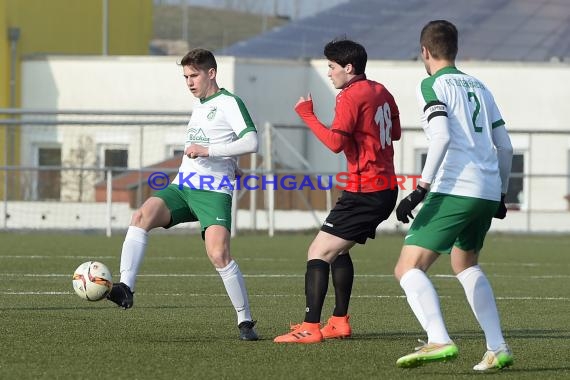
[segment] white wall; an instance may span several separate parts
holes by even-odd
[[[508,63],[486,62],[458,62],[457,67],[462,71],[478,78],[491,90],[499,106],[507,125],[511,129],[536,131],[542,129],[570,130],[570,123],[565,112],[570,96],[570,65],[555,63]],[[399,106],[403,125],[408,126],[419,126],[419,112],[415,95],[415,91],[419,81],[427,76],[422,63],[414,62],[377,61],[368,63],[367,74],[369,78],[384,83],[394,95]]]
[[[26,60],[23,64],[22,85],[22,108],[59,109],[165,111],[190,111],[193,99],[185,85],[178,57],[65,57]],[[238,59],[231,57],[218,57],[218,83],[230,91],[234,91],[244,99],[255,119],[262,121],[268,120],[276,124],[298,123],[293,107],[299,96],[311,92],[315,100],[315,109],[324,122],[330,122],[336,93],[327,76],[326,60],[300,61]],[[493,92],[509,128],[530,130],[549,129],[570,130],[566,109],[570,96],[570,65],[554,63],[537,64],[473,62],[458,62],[458,68],[481,79]],[[426,76],[423,66],[420,62],[370,61],[367,66],[368,78],[382,82],[394,94],[401,112],[402,124],[406,126],[419,126],[419,113],[415,96],[415,89],[420,80]]]
[[[185,85],[182,69],[178,64],[182,57],[135,57],[131,56],[119,57],[100,57],[50,56],[44,59],[30,59],[23,62],[22,71],[22,108],[28,108],[58,110],[105,110],[118,111],[122,110],[143,111],[191,111],[194,98]],[[233,90],[234,64],[232,57],[220,57],[218,61],[220,82],[229,90]]]

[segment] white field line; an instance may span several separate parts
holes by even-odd
[[[519,279],[522,277],[526,280],[565,280],[570,279],[570,275],[528,275],[524,274],[518,275],[494,275],[487,275],[491,278],[507,278]],[[0,273],[0,279],[5,278],[13,278],[17,277],[30,278],[71,278],[72,274],[50,273]],[[175,274],[171,273],[169,274],[139,274],[138,277],[159,278],[219,278],[218,273],[206,274],[184,273]],[[246,278],[304,278],[304,274],[242,274]],[[373,279],[393,279],[393,274],[368,274],[360,275],[356,274],[354,278]],[[434,274],[429,277],[445,279],[455,279],[455,275],[445,274]]]
[[[0,259],[17,259],[32,260],[55,259],[91,260],[117,260],[121,257],[119,255],[109,256],[102,256],[96,255],[90,258],[89,256],[81,255],[82,256],[74,255],[0,255]],[[207,260],[206,256],[156,256],[148,255],[144,260],[159,261],[165,260],[169,261],[182,260],[201,260],[199,261]],[[273,262],[281,262],[298,261],[294,259],[282,258],[255,258],[239,257],[238,261],[250,261]]]
[[[209,274],[181,273],[177,274],[172,273],[168,274],[140,274],[136,277],[165,278],[218,278],[220,275],[215,273]],[[0,279],[3,277],[9,278],[18,277],[45,278],[55,277],[53,278],[64,277],[72,278],[72,274],[48,273],[0,273]],[[570,275],[532,275],[530,276],[525,274],[517,275],[495,275],[493,274],[488,277],[507,278],[521,278],[537,280],[544,279],[544,280],[555,279],[570,279]],[[249,278],[304,278],[304,274],[243,274],[244,277]],[[354,278],[378,278],[382,279],[389,278],[393,278],[393,274],[368,274],[360,275],[356,274]],[[455,279],[455,275],[445,274],[434,274],[429,277],[448,279]]]
[[[0,260],[5,259],[41,260],[60,259],[87,260],[117,260],[121,257],[117,254],[112,256],[95,256],[91,257],[83,255],[0,255]],[[480,262],[481,267],[501,266],[518,267],[549,267],[554,266],[558,267],[565,266],[570,266],[570,263],[558,263],[508,262]],[[159,256],[147,255],[144,261],[156,261],[169,260],[167,261],[186,260],[207,260],[205,256]],[[265,258],[239,257],[235,258],[239,261],[279,262],[284,262],[299,261],[294,258]],[[371,262],[364,256],[360,258],[353,258],[354,263],[365,262]]]
[[[496,299],[500,301],[507,300],[524,301],[528,300],[535,301],[570,301],[570,297],[538,297],[526,296],[508,297],[496,297]],[[144,295],[151,296],[155,296],[178,297],[182,296],[187,297],[221,297],[226,298],[228,294],[190,293],[143,293]],[[36,291],[1,291],[0,295],[14,295],[18,296],[25,295],[38,295],[42,296],[47,295],[74,295],[74,292]],[[369,299],[404,299],[405,295],[352,295],[352,298]],[[250,294],[250,297],[265,298],[281,298],[292,297],[299,298],[303,296],[302,294]],[[455,297],[449,296],[440,296],[440,298],[450,299]]]

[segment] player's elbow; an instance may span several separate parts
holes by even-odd
[[[397,141],[400,140],[401,136],[401,127],[399,118],[397,118],[392,120],[391,138],[393,141]]]
[[[339,153],[343,151],[347,141],[347,137],[341,134],[337,133],[335,133],[329,141],[325,143],[330,150],[335,153]]]
[[[497,147],[497,151],[498,150],[505,153],[505,154],[512,155],[514,151],[513,148],[512,143],[511,145],[510,140],[508,143]]]
[[[437,143],[442,149],[442,151],[447,151],[451,141],[451,138],[449,134],[442,134],[432,139],[434,143]]]
[[[509,155],[513,155],[513,147],[509,136],[505,128],[503,126],[493,129],[492,133],[492,137],[496,150],[502,154]]]
[[[258,140],[256,137],[251,146],[251,152],[249,153],[256,153],[258,152],[259,144]]]
[[[336,154],[337,154],[343,151],[343,149],[342,145],[334,145],[336,146],[331,146],[329,147],[331,151],[335,153]]]
[[[512,146],[509,141],[509,143],[508,144],[504,144],[498,145],[495,146],[499,160],[507,161],[511,162],[514,151]]]
[[[396,141],[400,140],[401,136],[401,130],[397,130],[392,132],[391,137],[392,141]]]
[[[246,146],[245,144],[246,150],[245,154],[250,153],[257,153],[258,151],[259,146],[259,142],[257,133],[253,132],[251,132],[246,134],[243,138],[245,140]]]

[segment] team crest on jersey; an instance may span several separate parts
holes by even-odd
[[[217,111],[217,107],[211,107],[211,108],[208,114],[207,115],[207,119],[210,120],[214,119],[215,116]]]
[[[187,141],[193,143],[209,143],[209,139],[201,128],[196,129],[194,128],[190,128],[187,133]]]

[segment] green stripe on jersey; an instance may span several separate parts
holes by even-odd
[[[503,119],[499,119],[499,120],[492,123],[492,129],[505,125],[505,121],[504,123]]]
[[[424,79],[421,83],[421,91],[425,102],[428,103],[439,100],[436,95],[435,91],[433,90],[433,86],[436,79],[441,76],[447,74],[464,74],[455,67],[451,66],[449,67],[445,67],[441,69],[434,74],[429,77]]]
[[[213,94],[208,97],[202,98],[199,99],[201,104],[203,104],[208,101],[222,94],[223,89]]]
[[[239,138],[243,137],[247,132],[256,131],[255,126],[247,109],[241,98],[235,95],[223,88],[220,91],[220,92],[235,99],[245,123],[248,126],[239,134]]]

